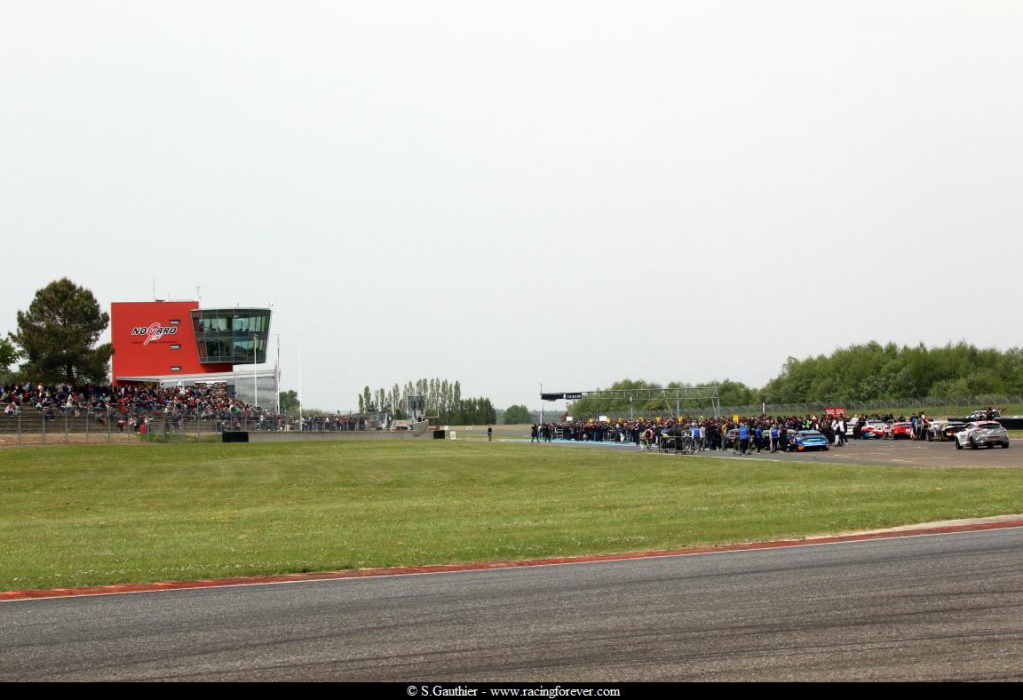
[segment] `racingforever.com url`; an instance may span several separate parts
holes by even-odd
[[[621,690],[617,688],[595,687],[563,687],[559,685],[550,687],[541,686],[523,687],[472,686],[460,685],[449,686],[438,684],[431,685],[408,685],[407,690],[408,697],[484,697],[525,698],[612,697],[621,697]]]

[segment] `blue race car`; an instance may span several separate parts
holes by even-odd
[[[796,451],[800,452],[816,450],[829,450],[830,446],[828,439],[821,433],[815,430],[801,430],[790,436],[788,446],[789,451]]]

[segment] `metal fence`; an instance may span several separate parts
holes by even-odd
[[[269,417],[227,416],[173,416],[162,413],[123,414],[115,412],[92,413],[30,410],[10,415],[0,415],[0,445],[28,445],[143,442],[210,439],[225,431],[267,432],[288,431],[323,432],[364,431],[367,423],[328,416],[307,417],[302,420],[281,416]]]

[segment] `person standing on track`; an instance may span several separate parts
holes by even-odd
[[[648,451],[652,450],[652,446],[654,435],[653,428],[648,426],[641,434],[641,439],[640,450],[644,449]]]
[[[746,455],[749,449],[749,429],[745,421],[741,421],[738,428],[737,445],[739,451],[742,455]]]

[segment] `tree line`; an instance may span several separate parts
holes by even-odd
[[[368,385],[358,397],[359,414],[385,412],[398,419],[409,418],[409,396],[423,396],[426,416],[443,423],[489,424],[496,422],[496,411],[490,399],[481,397],[462,397],[460,382],[436,378],[424,378],[416,381],[408,381],[403,386],[396,383],[389,389],[380,388],[373,392]]]
[[[781,403],[796,402],[824,402],[844,399],[860,401],[907,397],[950,397],[979,394],[1003,394],[1023,392],[1023,349],[1013,348],[1003,352],[996,349],[980,349],[963,341],[936,348],[927,348],[922,343],[914,347],[872,342],[840,349],[828,356],[822,355],[802,360],[788,358],[780,375],[769,382],[760,392],[764,401]]]
[[[720,405],[732,406],[741,405],[800,403],[832,403],[838,406],[847,401],[873,401],[891,399],[1023,393],[1023,349],[980,349],[963,341],[939,347],[885,345],[873,342],[839,349],[831,354],[799,359],[789,356],[779,374],[760,389],[730,380],[695,383],[671,382],[665,385],[641,380],[620,380],[605,390],[669,389],[699,386],[715,386]],[[628,396],[589,396],[571,403],[570,413],[578,419],[599,414],[640,415],[644,412],[675,411],[674,400],[658,397],[629,402]]]

